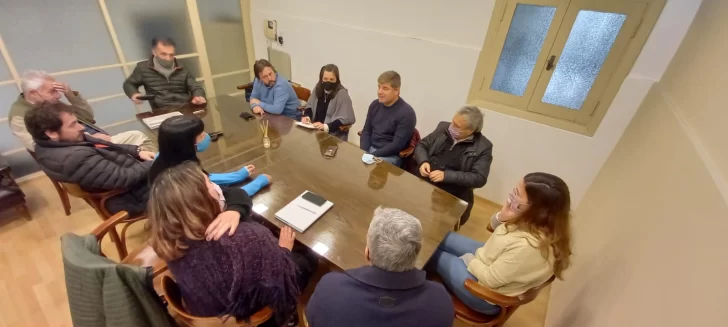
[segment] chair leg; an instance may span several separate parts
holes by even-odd
[[[70,214],[70,201],[68,195],[68,194],[61,186],[57,181],[51,180],[52,183],[57,191],[58,194],[61,200],[66,215],[69,216]]]
[[[115,245],[119,254],[120,258],[119,257],[120,262],[122,260],[128,255],[126,247],[125,242],[122,241],[117,231],[116,232],[116,228],[112,228],[109,232],[110,237],[112,241]]]
[[[22,204],[15,207],[18,212],[28,220],[32,220],[32,218],[25,204]]]

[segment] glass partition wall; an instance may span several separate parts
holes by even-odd
[[[20,75],[30,69],[44,70],[82,94],[93,106],[97,123],[112,134],[143,128],[134,117],[136,113],[151,110],[147,104],[136,106],[123,94],[122,83],[131,73],[137,63],[151,58],[151,40],[155,37],[170,37],[175,40],[178,62],[193,74],[206,90],[208,98],[220,95],[245,96],[235,86],[251,82],[253,53],[249,22],[249,0],[70,0],[55,2],[39,0],[10,1],[0,12],[0,154],[7,159],[16,177],[24,176],[41,170],[12,134],[7,121],[9,108],[20,94]]]

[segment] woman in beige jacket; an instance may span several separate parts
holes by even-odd
[[[494,315],[500,313],[500,307],[477,298],[464,288],[464,280],[469,279],[477,280],[481,284],[497,292],[507,296],[517,296],[547,281],[553,275],[562,279],[562,273],[570,264],[570,196],[568,187],[564,181],[558,177],[544,173],[531,173],[526,176],[510,194],[501,211],[492,217],[491,222],[494,231],[486,244],[476,241],[452,232],[447,235],[430,261],[449,289],[471,309],[485,314]]]

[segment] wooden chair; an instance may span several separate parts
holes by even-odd
[[[121,259],[119,263],[152,268],[153,278],[163,273],[167,270],[166,262],[160,259],[154,251],[149,245],[147,245],[139,249],[133,251]],[[100,244],[104,236],[108,234],[113,235],[116,226],[127,221],[129,217],[127,211],[121,211],[103,222],[91,232],[96,238]],[[106,256],[102,251],[101,255]]]
[[[500,327],[508,320],[519,307],[528,303],[534,300],[543,288],[551,284],[555,278],[553,275],[550,279],[541,285],[531,289],[525,293],[514,297],[502,295],[478,283],[477,281],[469,279],[465,281],[464,285],[467,290],[477,297],[490,303],[495,304],[501,307],[501,313],[495,316],[483,314],[475,311],[466,306],[463,302],[454,295],[451,294],[453,301],[455,312],[455,318],[472,326],[485,327]],[[433,276],[432,280],[442,283],[442,280],[437,276]]]
[[[273,310],[269,307],[265,307],[247,319],[239,319],[231,318],[224,322],[219,317],[200,317],[189,314],[184,307],[180,289],[174,280],[167,274],[162,277],[162,286],[163,294],[168,303],[168,308],[176,313],[182,321],[191,326],[196,327],[227,326],[233,326],[250,327],[257,326],[269,320],[273,314]]]
[[[112,197],[126,192],[126,190],[118,190],[100,193],[90,193],[82,190],[80,186],[76,184],[66,183],[61,183],[61,186],[72,196],[82,199],[95,209],[100,218],[105,221],[111,218],[112,214],[106,209],[106,202]],[[126,233],[129,227],[135,222],[146,219],[146,216],[130,217],[126,216],[123,220],[124,225],[120,236],[115,228],[111,228],[108,232],[112,240],[115,244],[121,260],[122,260],[129,254],[126,245]]]
[[[69,216],[71,212],[69,211],[71,210],[70,201],[67,193],[62,187],[58,181],[56,181],[48,176],[49,179],[56,190],[62,203],[66,216]],[[37,162],[37,158],[35,152],[27,150],[33,159]]]

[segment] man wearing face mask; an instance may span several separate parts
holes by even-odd
[[[467,202],[468,206],[460,221],[460,225],[465,224],[469,218],[474,199],[473,189],[482,187],[486,184],[493,158],[492,153],[493,144],[481,133],[483,125],[483,115],[477,107],[471,106],[465,106],[458,110],[451,123],[441,122],[434,132],[422,139],[415,149],[414,157],[419,167],[420,175],[434,185]]]
[[[35,143],[24,122],[24,117],[28,111],[34,107],[60,103],[63,96],[70,103],[74,113],[77,117],[79,122],[84,128],[84,133],[98,139],[117,144],[128,144],[143,147],[148,150],[154,150],[152,142],[145,134],[139,131],[128,131],[113,135],[108,133],[94,124],[94,113],[92,108],[79,92],[72,90],[68,84],[58,81],[46,72],[38,70],[30,70],[23,73],[21,77],[21,86],[22,92],[12,105],[7,118],[13,133],[29,151],[34,152]]]
[[[152,57],[146,61],[139,62],[133,72],[123,84],[124,93],[136,104],[141,104],[139,87],[144,86],[147,95],[154,96],[150,103],[151,107],[155,109],[191,103],[197,105],[201,105],[206,103],[204,90],[191,73],[179,64],[175,58],[175,42],[170,38],[154,38],[152,42]]]

